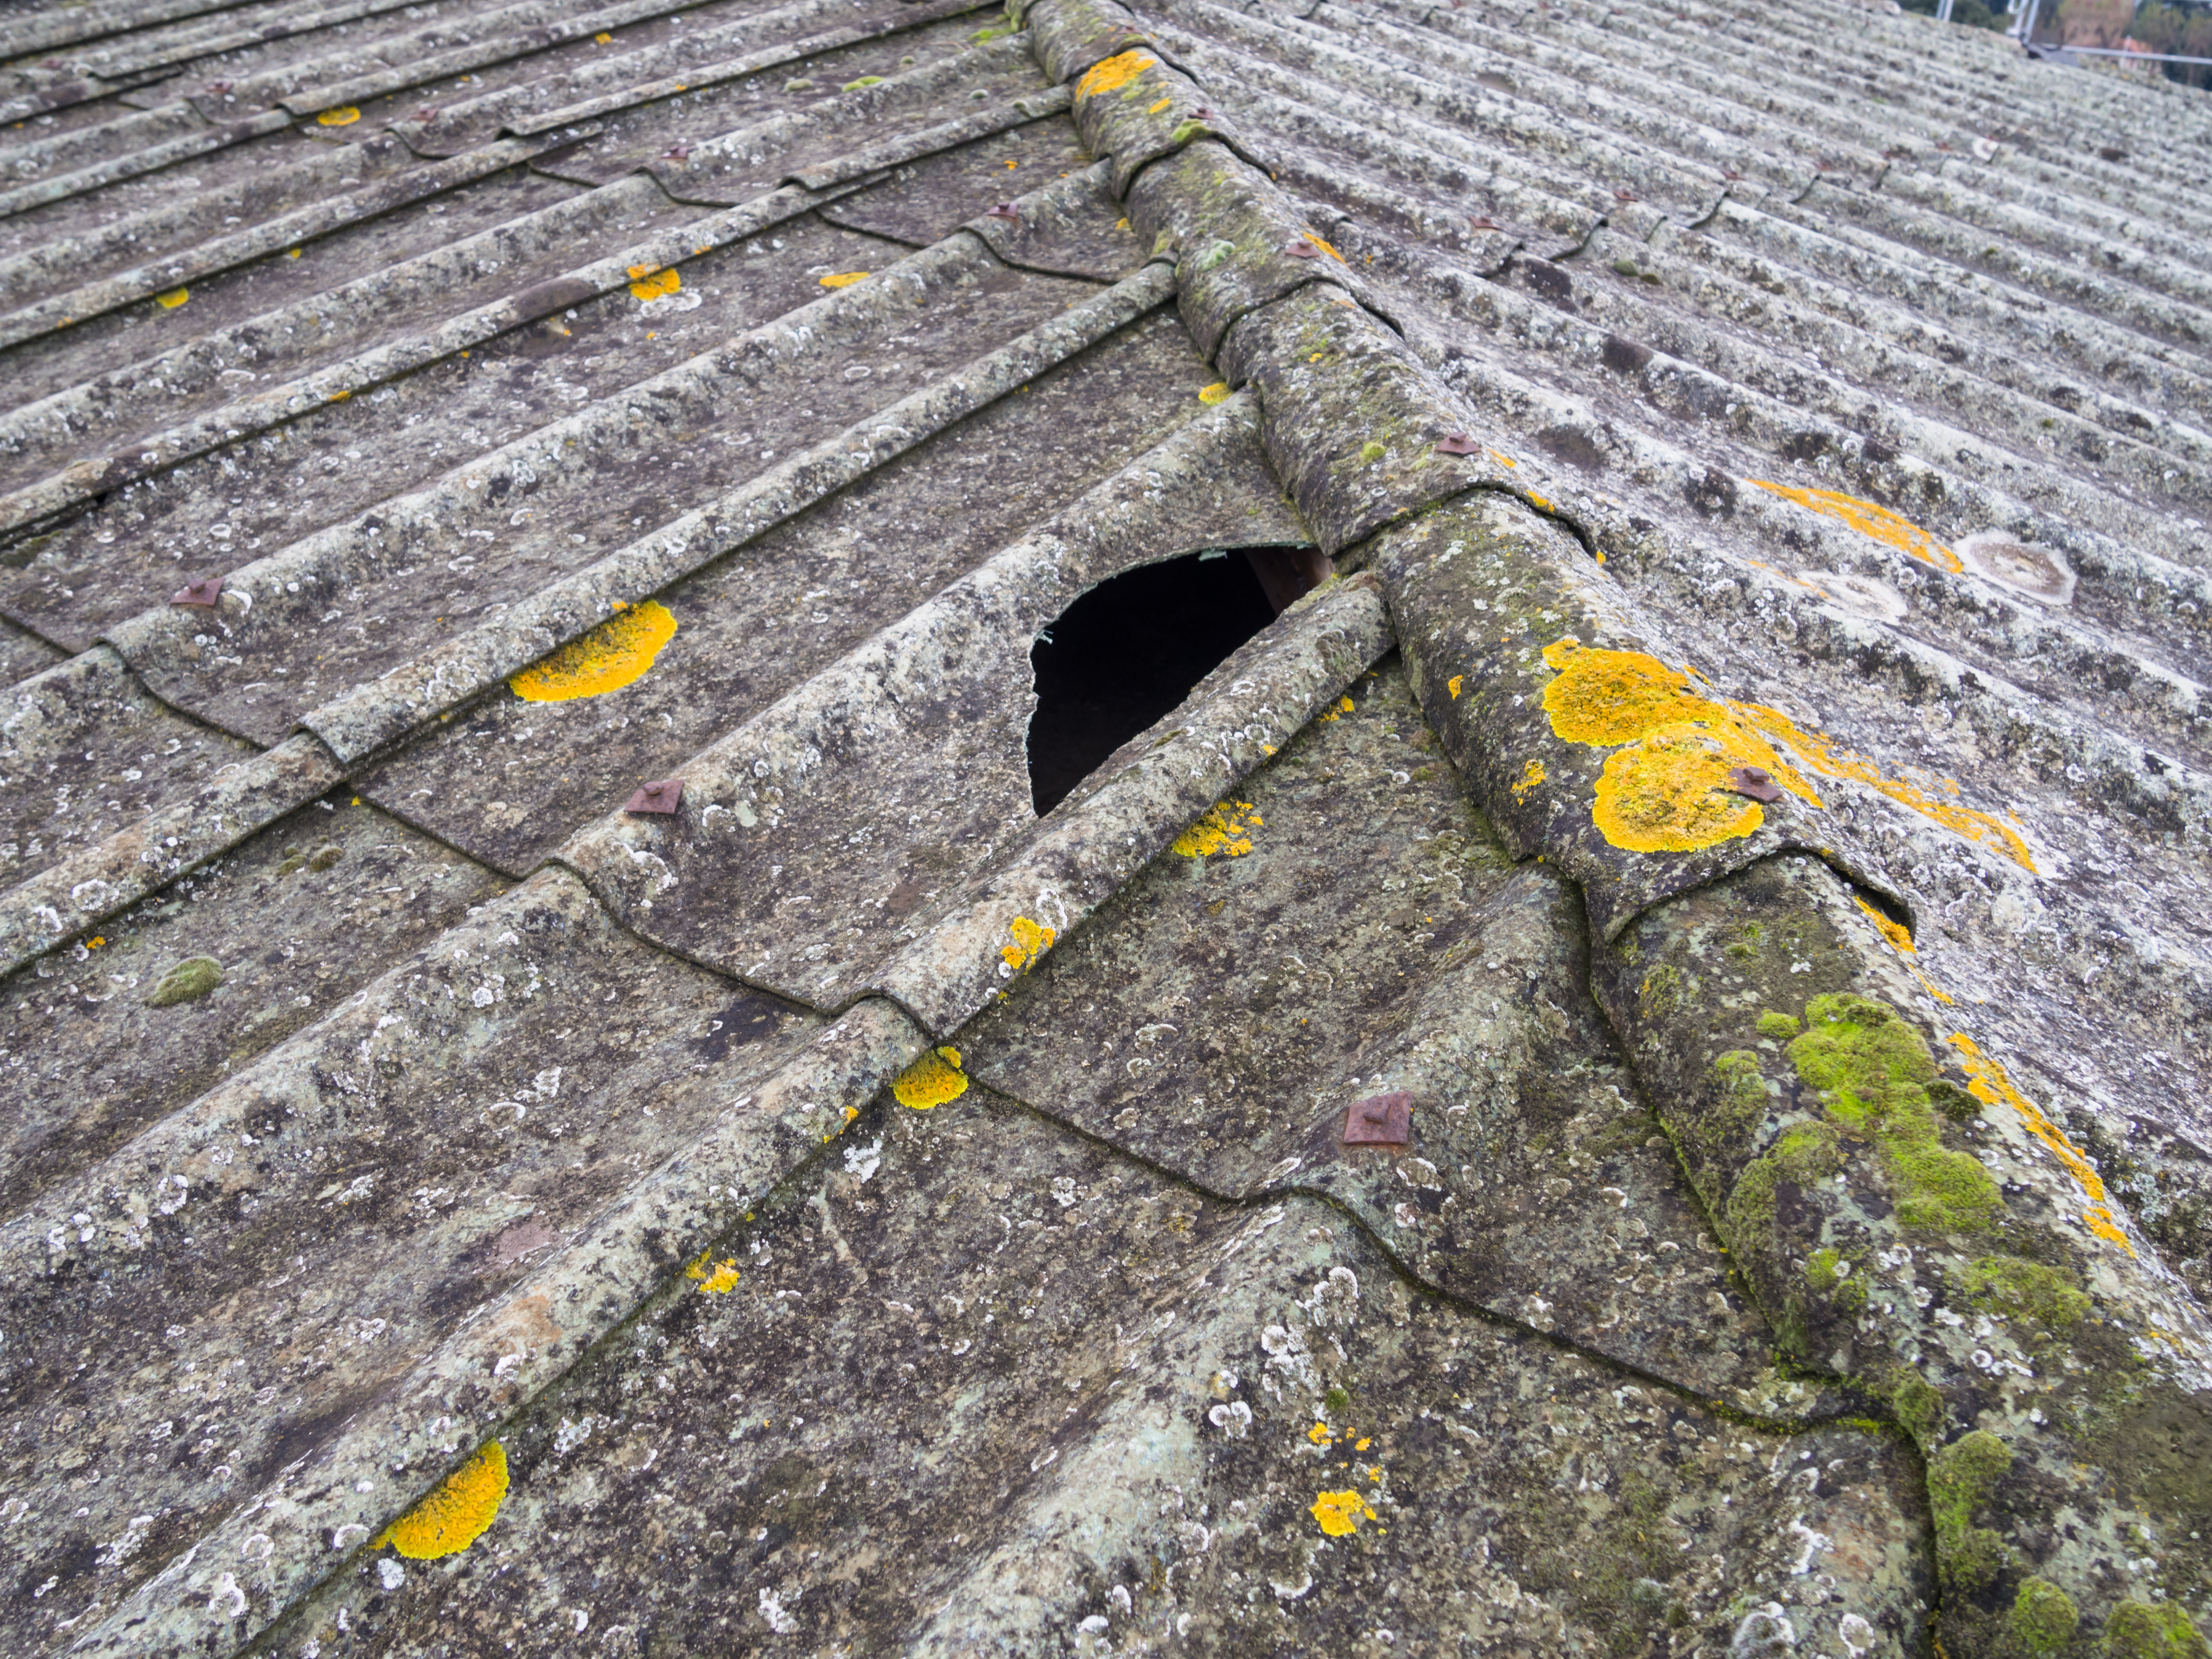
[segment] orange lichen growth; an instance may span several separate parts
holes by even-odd
[[[1310,229],[1302,227],[1303,233],[1307,241],[1339,263],[1345,263],[1342,255],[1328,241]]]
[[[1356,1533],[1358,1520],[1376,1520],[1376,1515],[1356,1491],[1320,1492],[1310,1510],[1323,1533],[1330,1536],[1346,1536]]]
[[[1542,659],[1559,674],[1545,690],[1542,702],[1556,735],[1568,741],[1592,745],[1607,745],[1631,741],[1675,722],[1709,718],[1714,706],[1692,688],[1689,677],[1646,653],[1588,649],[1566,638],[1545,647]]]
[[[489,1442],[404,1516],[392,1522],[374,1542],[373,1548],[390,1542],[400,1555],[413,1559],[434,1559],[465,1550],[492,1524],[508,1488],[508,1468],[502,1443]]]
[[[1910,932],[1901,924],[1893,921],[1864,898],[1855,895],[1855,902],[1891,946],[1905,955],[1915,955],[1915,946]]]
[[[702,1294],[726,1294],[736,1287],[741,1277],[733,1257],[717,1263],[709,1263],[710,1253],[705,1253],[687,1266],[686,1276],[697,1282]]]
[[[1765,821],[1759,802],[1726,790],[1731,771],[1746,763],[1695,725],[1674,731],[1655,732],[1608,757],[1596,787],[1593,818],[1609,843],[1629,850],[1689,852],[1753,834]]]
[[[1512,786],[1512,792],[1516,800],[1522,800],[1546,781],[1547,774],[1545,767],[1540,761],[1532,760],[1528,763],[1522,779]]]
[[[2091,1202],[2081,1218],[2093,1233],[2133,1255],[2136,1254],[2113,1215],[2106,1191],[2094,1164],[2036,1105],[2016,1089],[2001,1062],[1982,1054],[1976,1043],[1963,1033],[1954,1034],[1948,1042],[1962,1054],[1960,1064],[1969,1076],[1968,1091],[1986,1105],[2009,1105],[2032,1133],[2049,1147]]]
[[[189,288],[181,286],[174,289],[156,294],[154,297],[156,303],[165,309],[173,310],[185,304],[190,297]]]
[[[1593,746],[1625,745],[1607,759],[1596,786],[1593,819],[1609,843],[1636,852],[1694,851],[1751,835],[1764,823],[1764,811],[1757,801],[1729,788],[1737,768],[1755,768],[1816,806],[1822,804],[1804,781],[1748,723],[1738,706],[1706,697],[1687,675],[1645,653],[1588,648],[1569,637],[1545,647],[1544,660],[1559,673],[1544,691],[1543,702],[1555,736]]]
[[[1464,679],[1464,676],[1453,676],[1447,681],[1447,688],[1451,700],[1456,701],[1461,693]]]
[[[1755,725],[1768,737],[1788,746],[1809,769],[1820,775],[1863,783],[1962,836],[2008,856],[2033,873],[2037,868],[2026,842],[2015,830],[1993,815],[1946,801],[1909,781],[1887,777],[1869,759],[1838,748],[1825,734],[1803,730],[1778,711],[1754,704],[1732,704],[1735,709]]]
[[[1178,836],[1170,847],[1174,852],[1189,858],[1220,854],[1231,857],[1240,857],[1252,851],[1251,829],[1264,826],[1264,820],[1254,811],[1251,803],[1224,800],[1218,803]]]
[[[1156,66],[1157,60],[1138,49],[1131,49],[1100,62],[1088,70],[1077,83],[1074,95],[1078,101],[1127,87],[1146,69]]]
[[[641,678],[651,667],[659,650],[673,637],[678,628],[672,613],[656,601],[647,601],[635,607],[623,607],[607,622],[509,678],[510,689],[522,700],[541,702],[559,702],[598,696],[625,686]]]
[[[969,1087],[969,1080],[961,1069],[961,1057],[958,1050],[948,1047],[930,1049],[901,1073],[892,1085],[894,1097],[902,1104],[915,1109],[927,1109],[961,1097]]]
[[[1217,382],[1200,389],[1197,395],[1201,403],[1209,405],[1218,404],[1226,399],[1231,394],[1231,389],[1225,382]]]
[[[1019,973],[1033,964],[1053,945],[1056,939],[1056,930],[1042,925],[1024,916],[1017,915],[1007,926],[1014,944],[1001,948],[1001,956],[1009,973]]]
[[[872,273],[863,270],[825,275],[818,279],[819,285],[829,289],[841,289],[866,279]]]
[[[1545,647],[1542,658],[1559,676],[1544,689],[1543,704],[1557,737],[1592,746],[1637,745],[1609,758],[1598,785],[1597,821],[1612,844],[1639,851],[1693,850],[1754,831],[1764,821],[1756,803],[1740,796],[1708,800],[1738,766],[1761,769],[1779,786],[1817,807],[1824,805],[1805,774],[1863,783],[1954,832],[2008,855],[2033,872],[2036,866],[2022,836],[1996,817],[1939,798],[1915,783],[1886,775],[1875,764],[1765,706],[1708,696],[1690,676],[1646,653],[1585,647],[1570,636]]]
[[[680,273],[676,270],[650,264],[629,266],[628,273],[632,279],[629,289],[634,297],[641,301],[651,301],[678,291],[681,287]]]
[[[319,124],[327,127],[337,127],[349,125],[357,122],[361,118],[361,112],[356,106],[339,106],[320,112],[316,118]]]
[[[1860,533],[1919,560],[1954,574],[1964,568],[1957,555],[1923,530],[1885,507],[1834,491],[1802,488],[1755,479],[1746,481],[1822,515],[1837,519]]]

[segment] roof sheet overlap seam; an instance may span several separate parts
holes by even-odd
[[[694,509],[592,565],[538,590],[474,629],[301,716],[302,732],[279,746],[270,781],[239,785],[237,794],[269,805],[257,816],[218,817],[216,833],[177,845],[191,852],[161,863],[139,857],[142,833],[168,838],[183,808],[171,809],[156,830],[142,824],[50,869],[0,898],[0,951],[10,967],[34,958],[326,788],[446,714],[606,619],[615,604],[643,599],[794,515],[1150,310],[1167,297],[1173,281],[1163,266],[1153,264],[906,398],[812,446],[718,501]],[[107,631],[126,660],[142,661],[156,641],[205,626],[163,606]],[[315,573],[280,555],[234,574],[233,592],[273,581],[276,603],[283,602],[287,574],[307,587]],[[826,310],[869,306],[896,284],[896,266],[812,303]],[[944,260],[950,247],[982,246],[967,231],[901,264]],[[779,336],[788,331],[787,317],[760,332]],[[518,450],[544,443],[542,432],[519,441]],[[295,782],[271,793],[276,775]],[[482,457],[460,469],[482,471]]]

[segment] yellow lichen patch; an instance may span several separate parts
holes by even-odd
[[[1169,108],[1173,101],[1172,97],[1164,97],[1148,107],[1147,114],[1157,114]]]
[[[1915,954],[1915,946],[1910,932],[1902,925],[1892,921],[1862,896],[1855,896],[1855,902],[1891,946],[1905,955]]]
[[[818,279],[819,285],[829,289],[841,289],[866,279],[872,273],[863,270],[825,275]]]
[[[1040,924],[1024,916],[1017,915],[1007,927],[1014,943],[1001,948],[1001,957],[1009,973],[1019,973],[1033,964],[1054,945],[1057,930]]]
[[[1322,1492],[1311,1506],[1311,1511],[1323,1533],[1330,1536],[1346,1536],[1356,1533],[1358,1520],[1376,1520],[1376,1514],[1356,1491]]]
[[[1306,1437],[1316,1445],[1326,1446],[1334,1443],[1334,1437],[1326,1423],[1317,1420],[1306,1433]]]
[[[1553,510],[1553,503],[1546,497],[1530,492],[1526,498],[1528,501],[1540,511],[1548,513]]]
[[[1731,770],[1743,763],[1698,726],[1686,726],[1680,729],[1654,733],[1607,757],[1596,787],[1593,818],[1610,844],[1638,852],[1692,852],[1754,833],[1765,821],[1759,802],[1726,790]]]
[[[929,1050],[901,1073],[892,1085],[894,1097],[900,1103],[915,1109],[927,1109],[957,1098],[966,1092],[969,1082],[961,1069],[960,1051],[948,1047]]]
[[[1339,719],[1341,714],[1355,712],[1355,705],[1349,696],[1340,698],[1336,706],[1319,717],[1322,722],[1332,722]]]
[[[1447,688],[1451,700],[1456,701],[1461,693],[1464,679],[1464,676],[1453,676],[1447,681]]]
[[[2032,872],[2037,866],[2019,832],[1992,814],[1957,805],[1908,780],[1889,777],[1875,765],[1769,707],[1707,696],[1690,676],[1645,653],[1584,647],[1571,636],[1544,647],[1543,660],[1559,674],[1545,690],[1543,704],[1557,737],[1595,746],[1634,743],[1648,748],[1662,737],[1699,736],[1714,760],[1698,763],[1680,743],[1668,744],[1668,763],[1609,760],[1598,788],[1602,799],[1608,778],[1622,787],[1634,781],[1649,793],[1669,773],[1686,789],[1705,777],[1717,787],[1736,766],[1767,771],[1776,784],[1818,807],[1823,805],[1805,773],[1863,783],[1952,831],[2009,856]],[[1719,840],[1751,832],[1763,818],[1732,805],[1717,819],[1692,799],[1676,800],[1671,818],[1680,826],[1698,819],[1749,824],[1720,834]],[[1636,850],[1688,850],[1668,840],[1656,846],[1615,841]],[[1641,818],[1657,808],[1656,800],[1647,799],[1630,817]]]
[[[633,683],[650,670],[659,650],[674,636],[678,626],[671,611],[656,601],[648,601],[621,611],[609,621],[509,678],[510,689],[522,700],[540,702],[561,702],[602,695]]]
[[[1765,736],[1790,748],[1808,769],[1822,775],[1861,782],[1962,836],[2008,856],[2033,873],[2037,868],[2026,842],[2016,830],[1994,815],[1947,801],[1908,781],[1887,777],[1869,759],[1840,749],[1821,732],[1804,731],[1777,710],[1753,704],[1735,704],[1730,706],[1759,728]]]
[[[1544,647],[1544,660],[1559,674],[1545,690],[1542,702],[1555,734],[1567,741],[1592,745],[1607,745],[1629,742],[1678,722],[1713,719],[1721,712],[1692,688],[1688,676],[1644,653],[1582,648],[1577,641],[1567,638]]]
[[[641,301],[652,301],[678,291],[681,287],[680,273],[675,270],[650,265],[639,265],[628,268],[632,279],[629,289],[633,296]]]
[[[1512,787],[1512,792],[1516,800],[1522,800],[1546,781],[1546,769],[1541,761],[1531,760],[1527,764],[1522,779]]]
[[[2012,1108],[2029,1130],[2048,1146],[2091,1201],[2082,1220],[2093,1233],[2134,1255],[2136,1252],[2112,1216],[2106,1191],[2094,1165],[2043,1112],[2012,1084],[2002,1063],[1982,1054],[1976,1043],[1963,1033],[1954,1033],[1948,1041],[1961,1055],[1960,1066],[1968,1073],[1968,1091],[1986,1105],[2005,1104]]]
[[[176,289],[157,294],[154,296],[155,302],[165,309],[173,310],[185,304],[190,297],[189,288],[181,286]]]
[[[1884,507],[1834,491],[1802,488],[1755,479],[1747,481],[1820,514],[1838,519],[1859,533],[1922,561],[1955,574],[1964,569],[1959,556],[1923,529]]]
[[[1264,820],[1255,812],[1251,803],[1223,800],[1202,816],[1171,842],[1171,850],[1188,858],[1222,854],[1231,857],[1240,857],[1252,851],[1251,828],[1264,826]]]
[[[1328,241],[1307,228],[1304,233],[1306,240],[1328,256],[1340,263],[1345,263],[1342,255]]]
[[[390,1542],[401,1556],[414,1559],[432,1559],[459,1553],[466,1548],[490,1526],[508,1489],[508,1469],[503,1446],[496,1440],[487,1443],[404,1516],[391,1524],[374,1541],[374,1548]]]
[[[356,106],[339,106],[320,112],[316,118],[319,124],[326,127],[339,127],[356,124],[361,118],[361,112]]]
[[[1224,401],[1231,394],[1231,390],[1226,382],[1217,382],[1200,389],[1197,395],[1202,404],[1214,405]]]
[[[1074,95],[1078,101],[1127,87],[1145,70],[1155,66],[1158,61],[1138,49],[1130,49],[1093,65],[1078,82]]]
[[[686,1267],[687,1277],[698,1282],[701,1292],[708,1294],[726,1294],[736,1287],[741,1277],[732,1257],[718,1263],[710,1263],[709,1252],[701,1255]]]

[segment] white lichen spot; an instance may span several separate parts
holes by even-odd
[[[844,1158],[847,1170],[863,1183],[866,1182],[880,1167],[883,1141],[880,1136],[866,1146],[849,1146],[845,1149]]]
[[[780,1635],[795,1634],[799,1628],[799,1621],[785,1607],[780,1596],[771,1589],[763,1586],[758,1593],[758,1603],[762,1616],[772,1631]]]
[[[219,1620],[228,1621],[243,1616],[247,1612],[248,1600],[233,1573],[224,1572],[220,1577],[207,1605],[210,1616]]]
[[[1207,1413],[1208,1421],[1223,1431],[1228,1437],[1240,1439],[1248,1437],[1253,1416],[1250,1407],[1240,1400],[1213,1405]]]

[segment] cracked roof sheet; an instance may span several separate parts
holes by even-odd
[[[0,13],[0,1655],[1443,1653],[2204,1659],[2212,1601],[2212,1066],[2204,690],[2212,604],[2212,104],[2179,87],[2030,61],[1996,35],[1846,6],[1740,15],[1705,2],[638,0],[594,7],[465,0],[99,0]],[[1331,569],[1040,819],[1026,769],[1032,641],[1098,583],[1181,555],[1294,547]]]

